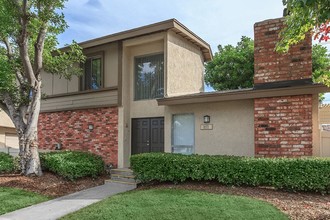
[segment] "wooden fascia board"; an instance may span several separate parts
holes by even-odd
[[[191,31],[186,27],[182,24],[176,20],[174,20],[174,29],[175,29],[179,32],[184,35],[194,43],[198,45],[201,49],[203,53],[206,62],[212,60],[213,57],[211,48],[209,44],[207,43],[197,35]]]
[[[249,90],[222,92],[216,92],[196,94],[182,96],[159,99],[157,101],[159,106],[173,105],[186,104],[201,103],[214,102],[229,101],[249,99],[262,98],[272,97],[287,96],[309,94],[316,94],[326,92],[330,92],[330,88],[323,85],[311,85],[309,86],[293,87],[272,89],[256,90],[251,89]]]

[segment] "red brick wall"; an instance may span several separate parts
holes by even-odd
[[[312,46],[311,35],[307,35],[304,41],[290,48],[289,52],[285,54],[278,54],[274,49],[279,38],[278,36],[280,31],[283,27],[283,18],[279,18],[256,23],[254,26],[255,52],[254,54],[255,66],[254,84],[291,80],[312,78],[312,63],[311,54]]]
[[[268,98],[255,99],[254,103],[255,109],[254,113],[255,127],[255,156],[266,157],[284,156],[288,157],[311,156],[312,154],[312,95],[300,95],[298,96],[292,96]]]
[[[50,113],[41,113],[39,118],[38,131],[39,145],[41,149],[45,149],[54,150],[54,143],[61,143],[64,150],[71,150],[88,151],[100,155],[106,163],[111,163],[115,166],[117,166],[118,158],[118,109],[114,107],[112,108],[102,108],[82,110],[67,111]],[[90,131],[88,128],[89,123],[94,125],[94,130]]]
[[[261,157],[271,157],[282,156],[289,157],[312,156],[312,95],[300,95],[294,96],[263,98],[254,100],[255,116],[254,120],[255,128],[255,155]],[[303,42],[291,47],[288,53],[282,54],[275,52],[275,46],[279,39],[279,34],[284,25],[284,18],[278,18],[256,23],[254,27],[255,35],[255,50],[254,54],[255,70],[254,81],[255,85],[261,85],[264,83],[268,83],[292,80],[307,79],[312,78],[312,67],[311,50],[312,48],[311,35],[308,34]]]

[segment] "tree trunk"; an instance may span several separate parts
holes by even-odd
[[[41,176],[42,174],[41,166],[39,156],[38,150],[37,135],[32,135],[35,137],[29,138],[24,136],[20,137],[20,154],[19,152],[20,157],[21,173],[25,175],[32,175]],[[35,129],[35,133],[37,131],[36,127]]]

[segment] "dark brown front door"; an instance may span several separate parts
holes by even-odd
[[[148,118],[136,119],[132,119],[132,155],[135,154],[151,152],[164,152],[164,118],[162,117],[160,118]]]

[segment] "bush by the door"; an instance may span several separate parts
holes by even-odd
[[[143,182],[154,181],[161,181],[182,182],[188,180],[215,180],[222,184],[239,186],[243,185],[248,186],[268,186],[293,191],[309,191],[326,193],[330,193],[330,159],[313,158],[303,159],[275,158],[257,158],[226,156],[194,155],[186,155],[166,153],[149,153],[134,155],[131,158],[131,166],[137,178]]]

